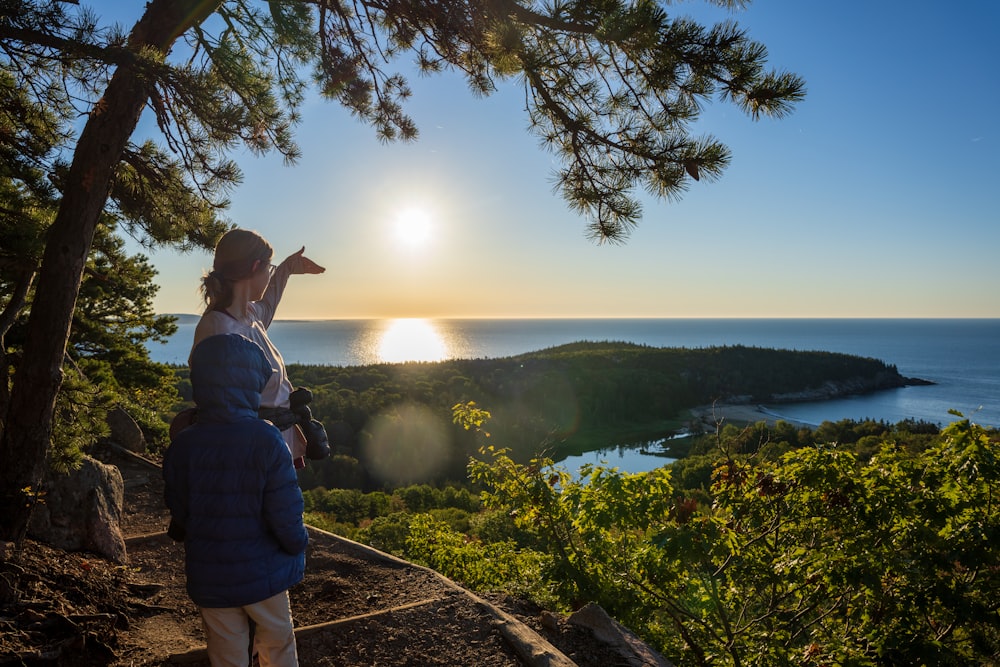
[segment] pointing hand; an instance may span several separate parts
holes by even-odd
[[[304,245],[298,252],[294,253],[285,259],[283,263],[289,264],[289,274],[319,274],[325,272],[325,268],[320,266],[310,259],[304,256]]]

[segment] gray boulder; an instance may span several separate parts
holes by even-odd
[[[32,513],[28,529],[28,536],[66,551],[91,551],[117,563],[124,563],[128,557],[120,524],[123,510],[124,484],[119,469],[85,455],[81,468],[68,474],[47,473],[42,485],[46,492]]]
[[[141,454],[146,453],[146,443],[141,429],[133,418],[123,408],[117,407],[107,413],[106,420],[111,432],[109,439],[134,453]]]

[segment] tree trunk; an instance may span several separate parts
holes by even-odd
[[[62,365],[83,271],[116,167],[146,103],[151,83],[134,68],[118,66],[102,98],[94,105],[77,143],[59,211],[47,234],[46,245],[35,288],[35,297],[28,322],[23,358],[15,373],[0,445],[0,540],[20,542],[25,534],[46,461],[51,435],[55,403],[62,379]],[[222,0],[152,0],[129,36],[129,48],[137,52],[142,46],[153,46],[166,54],[177,37],[215,10]]]

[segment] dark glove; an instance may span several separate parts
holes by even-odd
[[[329,441],[324,425],[317,420],[313,419],[303,423],[300,426],[306,438],[306,457],[312,460],[321,460],[328,457],[331,452]]]
[[[183,542],[186,536],[186,528],[175,519],[171,518],[167,531],[168,536],[175,541]]]

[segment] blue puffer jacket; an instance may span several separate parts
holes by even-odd
[[[195,423],[177,434],[164,456],[165,499],[175,524],[184,531],[187,589],[192,600],[200,607],[237,607],[262,601],[291,587],[303,578],[308,537],[303,522],[303,500],[290,453],[278,429],[257,417],[261,391],[273,371],[260,347],[248,339],[234,333],[209,337],[197,345],[191,356],[191,382],[198,411]]]

